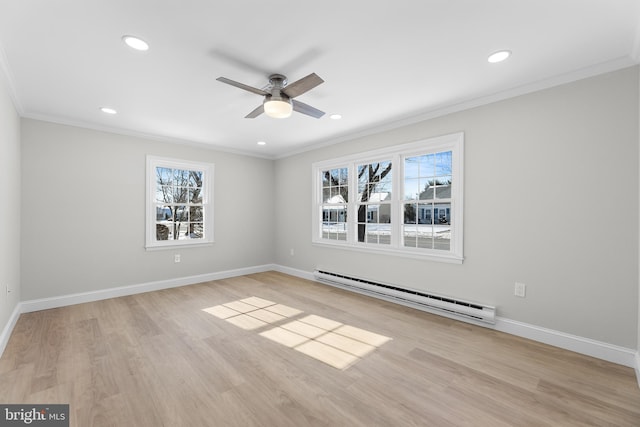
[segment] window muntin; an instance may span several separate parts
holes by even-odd
[[[213,241],[212,230],[212,207],[210,201],[210,195],[213,173],[213,165],[209,164],[161,158],[149,156],[147,160],[147,229],[146,244],[147,248],[168,247],[209,243]]]
[[[327,161],[314,163],[314,223],[312,241],[317,244],[337,245],[349,249],[390,253],[396,255],[452,262],[463,262],[462,196],[463,172],[463,133],[458,133]],[[352,197],[335,197],[344,193]],[[335,189],[347,187],[341,191]]]

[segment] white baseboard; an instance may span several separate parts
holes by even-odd
[[[550,345],[629,367],[635,367],[638,380],[640,387],[640,357],[635,350],[570,334],[500,317],[496,317],[495,325],[477,323],[478,325]],[[280,272],[306,279],[315,281],[313,273],[277,265],[273,268]]]
[[[0,335],[0,357],[1,357],[7,345],[12,332],[16,324],[21,312],[21,303],[18,303],[15,307],[10,317],[9,318],[7,323],[3,329]]]
[[[21,303],[22,308],[20,312],[24,313],[101,300],[159,290],[182,286],[216,280],[274,270],[274,265],[268,264],[267,265],[257,266],[191,276],[164,280],[100,290],[25,301]]]
[[[301,278],[313,281],[315,281],[313,273],[280,265],[274,265],[272,270],[282,273]]]
[[[634,358],[638,356],[635,350],[562,332],[504,318],[497,317],[494,329],[503,332],[579,353],[629,367],[634,367],[636,364]]]

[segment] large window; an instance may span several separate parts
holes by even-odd
[[[146,248],[157,248],[212,243],[213,235],[211,192],[213,179],[213,164],[208,164],[147,156],[147,219]]]
[[[462,212],[463,198],[463,134],[459,133],[313,164],[314,205],[313,224],[313,243],[338,246],[348,249],[379,252],[451,262],[463,262]]]

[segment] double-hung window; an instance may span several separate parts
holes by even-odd
[[[213,216],[212,195],[214,166],[211,164],[148,156],[147,161],[146,232],[146,248],[156,248],[206,244],[213,242]]]
[[[312,164],[314,201],[312,241],[317,244],[341,247],[347,249],[388,253],[397,255],[451,262],[463,262],[463,133],[458,133]]]

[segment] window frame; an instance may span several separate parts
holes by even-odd
[[[463,239],[464,137],[464,132],[459,132],[379,149],[312,163],[312,244],[361,252],[378,253],[418,259],[461,264],[464,260]],[[452,157],[450,212],[452,234],[449,250],[412,247],[404,246],[401,234],[404,226],[404,162],[406,158],[447,151],[451,151]],[[391,230],[390,244],[357,242],[357,224],[358,188],[357,167],[365,163],[392,161]],[[324,204],[322,197],[322,171],[346,167],[349,173],[348,184],[347,221],[347,235],[345,240],[332,240],[322,237],[322,208]]]
[[[213,244],[214,240],[213,211],[213,204],[214,164],[151,155],[147,155],[146,162],[146,219],[145,248],[149,250],[168,249],[179,247],[186,247],[207,246]],[[163,240],[156,240],[156,205],[155,201],[156,187],[156,167],[163,167],[172,169],[201,171],[203,175],[202,182],[203,234],[203,239]]]

